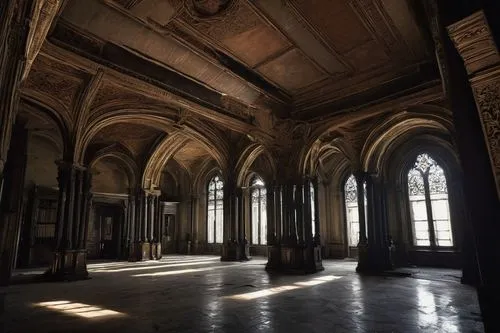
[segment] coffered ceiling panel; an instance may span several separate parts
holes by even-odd
[[[326,76],[323,72],[316,68],[312,62],[308,60],[300,50],[297,49],[293,49],[281,56],[259,67],[258,66],[258,71],[268,78],[289,91],[294,91],[307,86],[315,82],[320,80]]]
[[[370,41],[346,53],[346,57],[353,66],[359,71],[364,71],[376,68],[387,63],[390,59],[386,52],[376,41]]]
[[[337,100],[350,98],[358,93],[376,89],[389,82],[411,75],[418,75],[420,66],[434,61],[414,11],[412,0],[84,0],[68,0],[59,25],[69,26],[80,34],[98,39],[106,46],[118,47],[141,61],[141,66],[129,66],[153,78],[145,68],[150,65],[167,67],[171,86],[184,79],[213,93],[211,102],[227,97],[254,109],[293,110],[294,113],[307,112],[309,108],[322,108],[324,104],[334,105]],[[195,94],[195,100],[203,100],[203,93],[186,84],[177,89]],[[117,56],[110,61],[128,69],[129,64],[115,59],[130,59]],[[154,80],[164,80],[163,76]]]
[[[349,5],[348,1],[344,0],[339,0],[335,1],[329,0],[290,0],[291,2],[304,17],[327,38],[331,46],[340,53],[344,54],[358,46],[368,42],[371,38],[370,34],[360,19]]]
[[[318,39],[307,27],[304,21],[297,16],[291,8],[285,1],[277,0],[254,0],[257,10],[260,10],[272,20],[287,36],[298,47],[311,59],[331,74],[342,73],[348,71],[346,64],[333,54],[331,50],[321,43]]]
[[[224,12],[219,15],[215,15],[209,19],[200,21],[199,17],[190,10],[190,5],[184,2],[184,10],[181,10],[176,20],[181,22],[194,28],[197,33],[205,36],[213,40],[232,53],[241,61],[252,67],[256,65],[274,54],[290,46],[290,44],[285,37],[280,34],[280,32],[273,28],[258,15],[253,11],[251,7],[243,1],[231,1],[231,6]],[[169,0],[173,6],[180,7],[183,2],[180,0]],[[201,3],[218,3],[220,0],[214,1],[198,1]]]
[[[268,58],[291,45],[274,30],[264,24],[260,24],[256,27],[235,36],[224,39],[223,44],[243,61],[251,67],[253,67]]]

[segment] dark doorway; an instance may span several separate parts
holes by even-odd
[[[96,208],[96,222],[95,226],[96,230],[99,235],[99,258],[106,259],[116,259],[120,257],[121,253],[121,246],[120,242],[123,222],[123,210],[120,206],[110,205],[98,205]]]
[[[163,224],[162,229],[163,233],[162,234],[162,253],[165,254],[172,253],[176,253],[177,251],[175,243],[175,215],[171,214],[164,214],[162,221]]]

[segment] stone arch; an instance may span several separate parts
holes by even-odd
[[[407,175],[417,156],[421,153],[428,152],[445,172],[448,189],[448,198],[454,243],[454,248],[460,250],[463,245],[463,235],[469,224],[464,205],[464,198],[462,180],[462,172],[458,156],[450,139],[438,132],[427,132],[399,141],[396,146],[391,146],[386,156],[382,160],[379,171],[383,178],[386,185],[388,198],[387,202],[389,232],[396,240],[398,253],[397,257],[402,264],[410,260],[421,260],[410,255],[412,240],[410,231],[411,225],[410,208],[408,198],[408,192]],[[428,260],[435,261],[433,265],[451,265],[456,268],[461,267],[461,259],[456,251],[455,255],[451,254],[445,258],[441,256],[433,257],[428,256]],[[418,264],[420,262],[412,262]]]
[[[65,112],[63,107],[53,103],[50,103],[50,98],[46,100],[35,99],[30,97],[22,96],[22,107],[28,111],[29,118],[36,117],[41,120],[50,123],[56,131],[51,131],[43,134],[37,133],[52,141],[60,147],[64,159],[72,154],[71,139],[72,122]]]
[[[85,152],[93,137],[103,128],[119,122],[135,122],[158,129],[170,134],[156,146],[145,166],[141,183],[144,188],[149,188],[158,184],[164,165],[175,152],[175,150],[182,146],[182,140],[190,139],[199,142],[215,160],[222,170],[226,170],[227,166],[228,150],[227,143],[220,139],[220,135],[206,124],[199,122],[192,123],[194,124],[178,126],[173,121],[157,110],[141,110],[139,114],[137,109],[131,110],[121,109],[97,117],[90,122],[87,127],[88,129],[79,139],[75,155],[76,161],[82,161]]]
[[[117,161],[124,166],[124,169],[128,177],[129,183],[129,189],[136,188],[139,177],[139,169],[136,163],[131,154],[126,148],[121,145],[113,145],[98,150],[93,154],[86,159],[86,165],[91,169],[100,161],[107,158],[111,158]]]
[[[254,164],[258,159],[262,159],[263,162],[268,170],[257,170],[259,175],[260,175],[266,184],[271,183],[275,180],[276,176],[276,166],[274,160],[270,154],[263,145],[257,144],[251,144],[245,149],[238,160],[236,167],[236,173],[237,177],[236,184],[240,187],[244,185],[246,181],[248,174],[251,173],[251,169]]]
[[[410,136],[414,137],[423,133],[433,133],[437,136],[445,138],[451,142],[452,123],[449,117],[449,113],[446,109],[434,107],[429,107],[422,110],[411,111],[401,114],[397,114],[375,128],[369,135],[363,147],[361,154],[362,165],[364,170],[375,172],[380,169],[384,158],[387,158],[388,152],[393,150],[398,144],[407,140]]]
[[[193,193],[203,194],[205,193],[207,184],[211,178],[218,174],[223,178],[223,174],[218,165],[212,160],[207,160],[199,173],[195,177],[193,180]]]

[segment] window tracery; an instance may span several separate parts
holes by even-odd
[[[453,242],[448,199],[448,192],[446,178],[444,171],[429,154],[424,153],[417,156],[414,166],[408,171],[408,189],[414,246],[423,246],[440,247],[453,246]]]
[[[224,185],[222,181],[219,176],[214,176],[210,181],[208,185],[207,219],[207,243],[223,243],[223,187]]]
[[[251,184],[251,195],[250,200],[251,210],[252,238],[251,236],[252,244],[257,245],[263,245],[267,244],[267,210],[266,191],[265,184],[261,178],[256,176],[252,179]]]

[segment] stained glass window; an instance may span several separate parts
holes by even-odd
[[[257,177],[253,177],[251,184],[251,199],[250,197],[251,213],[252,234],[251,236],[252,244],[259,245],[263,245],[267,244],[267,216],[266,193],[265,185],[261,178]]]
[[[219,176],[214,176],[216,177],[212,178],[208,185],[208,194],[207,217],[207,243],[223,243],[223,182]]]
[[[449,209],[447,185],[446,179],[444,171],[430,155],[423,153],[417,157],[413,167],[408,173],[408,189],[414,246],[430,246],[445,247],[453,246],[453,242]]]

